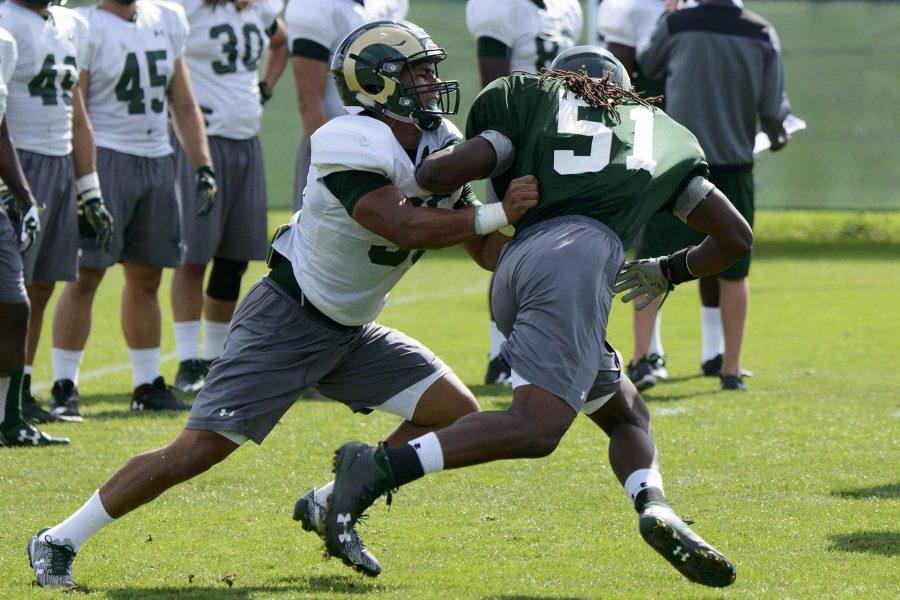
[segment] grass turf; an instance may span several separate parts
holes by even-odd
[[[261,448],[250,444],[221,465],[100,532],[80,553],[73,570],[86,595],[101,598],[188,598],[347,597],[369,593],[390,598],[792,597],[899,596],[900,509],[898,376],[892,360],[900,318],[892,297],[900,287],[900,217],[891,214],[874,221],[863,215],[762,213],[752,278],[753,296],[744,365],[755,371],[748,393],[721,393],[715,380],[696,377],[699,349],[698,302],[693,283],[678,289],[667,302],[663,329],[672,381],[647,393],[669,498],[678,512],[696,520],[696,530],[729,555],[738,566],[737,584],[722,593],[691,585],[639,539],[635,514],[606,462],[606,436],[581,417],[551,458],[497,463],[429,477],[402,490],[389,511],[379,502],[362,532],[386,570],[376,581],[352,573],[336,560],[323,560],[321,543],[290,520],[293,501],[310,487],[327,481],[332,450],[347,439],[378,440],[397,422],[388,415],[355,416],[328,400],[298,402]],[[82,390],[86,423],[46,426],[52,434],[71,436],[73,446],[50,450],[0,449],[0,598],[56,597],[33,586],[25,552],[26,539],[40,527],[66,518],[130,455],[165,444],[181,430],[185,416],[129,414],[130,379],[117,316],[122,272],[116,267],[102,284],[95,309],[96,326],[86,352]],[[487,346],[485,292],[488,276],[456,250],[428,253],[396,288],[382,321],[417,337],[441,355],[474,390],[484,408],[505,408],[512,398],[506,389],[479,385]],[[630,351],[630,309],[615,301],[609,337],[626,354]],[[41,385],[51,378],[46,335],[34,376]],[[165,306],[164,352],[171,351],[170,313]],[[812,245],[797,238],[799,222],[819,241]],[[171,357],[163,365],[170,380],[176,365]],[[248,285],[263,271],[254,264]],[[275,212],[273,224],[288,215]]]

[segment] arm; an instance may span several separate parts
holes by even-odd
[[[770,138],[772,152],[780,150],[790,141],[790,135],[784,130],[783,121],[790,112],[791,107],[785,90],[783,60],[779,39],[775,30],[771,27],[770,36],[772,45],[763,76],[763,85],[760,98],[759,110],[761,129]]]
[[[497,164],[497,154],[492,144],[484,137],[479,135],[467,141],[450,146],[429,156],[421,163],[416,172],[417,183],[423,188],[434,193],[450,193],[468,182],[488,177],[494,170]]]
[[[637,67],[635,48],[627,45],[611,42],[607,43],[607,49],[622,63],[629,75],[633,77]]]
[[[42,206],[34,197],[20,164],[16,150],[10,138],[5,117],[0,124],[0,178],[6,185],[18,203],[24,213],[32,206]]]
[[[73,160],[76,179],[89,174],[96,172],[96,156],[93,129],[86,110],[83,91],[88,89],[90,74],[86,71],[81,71],[80,84],[72,90],[73,126]]]
[[[323,100],[325,95],[328,72],[327,58],[321,60],[294,55],[292,63],[298,103],[305,134],[307,141],[313,133],[327,121]]]
[[[500,254],[505,244],[512,239],[499,231],[483,236],[478,236],[461,244],[465,250],[476,263],[484,269],[490,271],[494,271],[498,262]]]
[[[687,252],[686,261],[688,270],[695,277],[706,277],[720,273],[752,250],[753,236],[750,226],[724,194],[715,188],[689,215],[686,222],[693,228],[707,234],[703,242]]]
[[[510,74],[509,47],[494,38],[486,37],[479,37],[477,40],[477,50],[479,69],[482,87],[487,85],[496,79]]]
[[[265,86],[265,89],[270,96],[283,72],[286,67],[289,56],[285,24],[279,17],[274,23],[274,30],[270,36],[270,43],[263,76],[260,83]]]
[[[192,91],[189,73],[184,58],[180,57],[175,62],[175,66],[169,93],[170,97],[170,109],[175,132],[189,159],[196,169],[213,166],[208,144],[203,117]]]
[[[669,33],[667,21],[669,13],[664,11],[656,23],[655,28],[646,47],[640,49],[636,55],[636,60],[646,78],[653,80],[661,80],[665,79],[667,66],[672,39]]]

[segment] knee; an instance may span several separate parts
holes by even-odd
[[[558,446],[568,428],[568,424],[558,424],[543,422],[536,423],[531,420],[521,419],[517,426],[520,456],[527,458],[540,458],[548,456],[553,453]]]
[[[168,468],[169,476],[175,481],[183,481],[201,474],[228,457],[238,446],[215,432],[186,430],[173,443],[159,451],[160,457]]]
[[[143,295],[150,296],[155,296],[160,285],[162,270],[143,266],[136,268],[131,267],[125,270],[126,278],[126,286]]]
[[[206,295],[213,299],[228,302],[236,301],[239,297],[241,280],[243,275],[246,271],[248,265],[248,261],[239,261],[217,257],[213,261],[213,265],[206,290]]]
[[[27,293],[31,306],[37,311],[43,311],[52,295],[54,287],[53,282],[34,282],[27,287]]]
[[[78,270],[77,280],[67,285],[67,290],[73,292],[78,295],[84,297],[92,297],[99,286],[105,271],[99,270],[82,268]]]

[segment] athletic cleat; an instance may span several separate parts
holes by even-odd
[[[33,424],[44,424],[59,421],[59,417],[43,409],[37,398],[34,397],[29,388],[24,388],[22,394],[21,406],[23,415],[27,421]]]
[[[501,355],[498,355],[489,361],[487,370],[485,376],[485,385],[512,385],[511,380],[511,367]]]
[[[5,431],[0,432],[0,445],[12,447],[26,447],[45,446],[68,445],[70,442],[68,438],[58,438],[52,437],[39,430],[29,423],[22,422],[18,427]]]
[[[743,375],[720,375],[721,387],[722,390],[737,391],[746,391],[749,389],[743,380]]]
[[[660,381],[668,379],[668,372],[666,366],[666,360],[665,355],[659,355],[654,353],[650,353],[647,358],[652,366],[652,372],[658,381]]]
[[[71,380],[65,379],[54,382],[51,392],[50,412],[60,420],[68,422],[83,422],[84,418],[80,415],[79,406],[80,400],[77,387]]]
[[[208,373],[211,362],[198,359],[190,359],[185,361],[181,361],[174,382],[174,387],[182,392],[191,393],[195,393],[199,391],[204,383],[205,378]]]
[[[180,401],[172,392],[172,388],[166,384],[163,376],[159,376],[150,384],[143,384],[134,390],[131,405],[131,411],[181,411],[190,410],[191,406]]]
[[[38,586],[43,587],[60,586],[75,587],[71,572],[76,552],[68,545],[53,544],[46,536],[42,538],[43,534],[51,528],[45,527],[38,532],[29,540],[28,549],[29,562],[34,571]]]
[[[366,509],[380,496],[386,493],[390,504],[392,488],[396,487],[394,476],[382,445],[375,447],[357,442],[344,443],[336,452],[333,461],[335,476],[334,490],[328,500],[325,517],[325,539],[327,552],[360,572],[373,577],[381,573],[381,566],[377,559],[367,550],[359,537],[353,535],[354,528]]]
[[[643,391],[656,385],[658,381],[656,375],[654,375],[654,367],[648,357],[643,357],[636,363],[630,364],[627,369],[627,374],[639,391]]]
[[[736,568],[730,560],[700,537],[665,504],[652,502],[646,505],[639,518],[639,529],[643,539],[689,580],[704,585],[715,587],[725,587],[732,584],[736,577]]]
[[[723,354],[718,354],[712,358],[701,363],[701,368],[703,376],[718,376],[721,370],[723,359]]]

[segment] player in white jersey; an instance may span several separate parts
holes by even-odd
[[[479,263],[490,264],[505,237],[489,234],[517,219],[537,203],[537,181],[530,177],[514,181],[503,203],[480,207],[466,188],[450,197],[426,194],[415,181],[415,168],[425,156],[459,139],[459,132],[440,117],[457,111],[458,82],[440,82],[435,67],[446,55],[423,30],[409,23],[378,22],[356,29],[339,47],[331,66],[345,103],[366,112],[334,119],[313,135],[308,204],[274,243],[270,274],[250,290],[234,315],[222,357],[215,361],[193,407],[185,430],[166,448],[136,456],[96,492],[84,506],[62,524],[36,533],[28,547],[33,563],[43,559],[57,566],[54,573],[36,572],[38,585],[72,585],[71,566],[76,553],[94,532],[175,485],[196,476],[227,457],[248,439],[261,443],[308,384],[356,412],[385,411],[405,419],[385,440],[398,451],[417,453],[413,442],[423,448],[435,442],[432,430],[479,409],[473,395],[446,365],[419,342],[374,321],[391,287],[421,255],[421,249],[462,244]],[[332,483],[306,494],[296,503],[294,516],[305,529],[321,532],[321,521]],[[352,530],[358,569],[376,576],[381,567]],[[487,142],[481,151],[495,152]]]
[[[199,390],[211,362],[221,353],[225,335],[239,295],[241,278],[250,260],[264,260],[267,247],[267,196],[262,148],[257,135],[260,129],[263,102],[269,97],[287,63],[288,55],[284,23],[277,17],[284,7],[281,0],[178,0],[185,9],[191,30],[187,41],[185,55],[197,101],[206,120],[206,129],[214,167],[218,176],[219,198],[208,216],[199,217],[192,198],[193,170],[180,145],[176,145],[176,160],[182,195],[182,220],[187,248],[184,266],[176,270],[172,284],[172,303],[175,337],[179,366],[174,385],[183,391],[194,392]],[[207,264],[213,262],[205,294],[203,284]],[[259,64],[264,55],[266,59],[264,76],[260,79]],[[204,334],[202,352],[199,346],[201,315]]]
[[[69,440],[49,437],[29,423],[22,411],[21,403],[26,347],[26,333],[29,316],[29,304],[25,286],[22,254],[30,251],[41,226],[35,199],[20,165],[16,151],[10,139],[5,116],[8,94],[7,82],[12,77],[16,64],[17,54],[15,40],[9,32],[0,27],[0,180],[0,198],[0,315],[0,439],[0,446],[38,446],[67,444]]]
[[[23,389],[23,409],[27,417],[38,422],[62,419],[77,420],[64,405],[52,404],[51,413],[44,411],[30,392],[31,371],[41,333],[44,313],[57,281],[72,281],[76,278],[79,230],[107,241],[111,234],[111,221],[102,201],[96,181],[96,162],[93,137],[78,82],[78,71],[85,63],[88,39],[87,22],[72,10],[50,4],[50,0],[10,0],[0,5],[0,23],[17,40],[18,60],[9,82],[8,126],[29,184],[44,204],[42,215],[43,232],[34,249],[24,260],[24,271],[31,307]]]
[[[657,21],[665,9],[665,0],[601,0],[597,13],[597,22],[591,25],[596,27],[604,44],[622,63],[630,74],[636,73],[637,68],[636,55],[649,41]],[[635,84],[640,86],[640,80]]]
[[[380,20],[396,20],[405,19],[409,0],[288,0],[285,15],[300,114],[305,133],[298,145],[294,187],[294,209],[301,209],[303,201],[302,193],[306,184],[310,160],[310,136],[327,121],[344,113],[344,107],[328,72],[330,57],[341,41],[352,31],[364,24]]]
[[[466,21],[468,29],[476,39],[477,52],[482,88],[500,77],[519,71],[539,73],[541,68],[547,68],[558,54],[574,46],[582,35],[583,17],[580,3],[576,0],[502,0],[498,2],[485,0],[469,0],[466,6]],[[489,329],[489,349],[485,383],[510,385],[513,371],[499,353],[506,337],[500,332],[491,314]],[[491,202],[498,200],[489,182],[486,188],[486,201]]]
[[[95,135],[100,188],[117,225],[108,248],[101,247],[94,239],[82,238],[77,281],[67,285],[57,305],[54,321],[54,395],[60,403],[77,406],[77,380],[82,351],[89,335],[94,294],[107,268],[121,261],[125,278],[121,307],[123,331],[131,359],[133,387],[132,410],[183,410],[190,408],[176,399],[159,373],[161,321],[157,294],[163,268],[182,265],[183,245],[174,159],[168,133],[168,111],[177,135],[196,170],[197,193],[202,214],[208,213],[214,201],[216,185],[202,117],[194,98],[183,53],[189,25],[181,5],[147,0],[101,0],[96,6],[79,10],[90,25],[89,45],[81,79]]]

